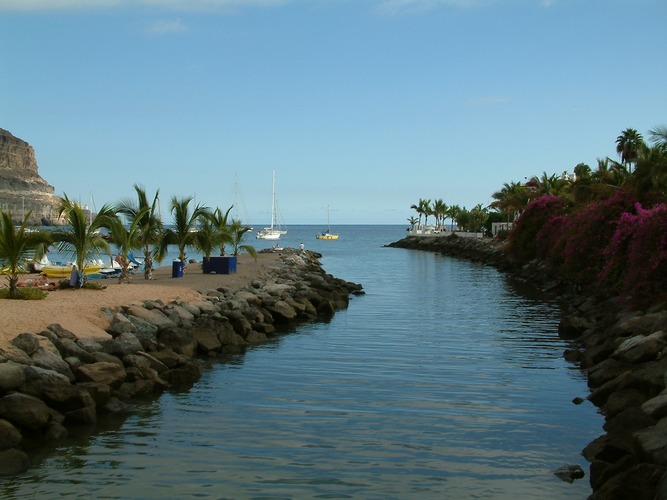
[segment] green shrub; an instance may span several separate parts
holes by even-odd
[[[9,288],[4,288],[0,289],[0,298],[5,299],[28,300],[42,300],[48,296],[48,292],[44,290],[38,288],[30,287],[17,287],[14,297],[9,297]]]

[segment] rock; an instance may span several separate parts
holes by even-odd
[[[655,419],[662,419],[663,417],[667,417],[667,391],[663,391],[657,396],[644,402],[641,406],[642,411],[643,411],[648,415]]]
[[[659,331],[646,336],[642,335],[638,335],[624,341],[615,351],[612,356],[624,362],[636,364],[655,359],[665,346],[667,346],[667,332]]]
[[[663,418],[656,425],[636,432],[634,435],[641,454],[647,461],[661,465],[667,465],[667,418]]]
[[[158,309],[147,309],[144,307],[134,305],[128,307],[126,313],[127,315],[136,317],[144,320],[158,328],[158,331],[164,329],[173,328],[177,326],[175,322],[170,319]]]
[[[142,344],[137,337],[133,334],[129,332],[124,332],[114,339],[116,343],[120,350],[117,354],[121,356],[123,355],[135,353],[143,350]]]
[[[65,339],[76,340],[77,338],[75,334],[68,330],[64,328],[59,324],[52,324],[47,327],[47,329],[55,334],[57,338],[61,339]]]
[[[69,366],[56,351],[55,353],[48,349],[41,347],[32,354],[31,358],[36,366],[42,368],[58,372],[66,377],[71,381],[76,380]]]
[[[81,347],[77,341],[67,338],[62,339],[57,339],[54,344],[63,358],[70,357],[76,357],[84,363],[90,363],[94,362],[94,357],[87,351]]]
[[[0,419],[0,451],[9,448],[13,448],[19,445],[23,439],[20,431],[10,422],[4,419]]]
[[[213,351],[218,351],[221,349],[222,345],[218,337],[217,333],[209,329],[194,329],[192,332],[193,339],[197,342],[198,350],[200,352],[207,353]]]
[[[97,363],[83,365],[76,369],[76,380],[83,382],[94,382],[107,385],[111,387],[118,387],[124,380],[126,375],[124,367],[115,363],[103,362],[95,362]]]
[[[563,339],[570,340],[578,338],[587,330],[591,329],[595,324],[590,320],[591,319],[573,316],[566,316],[561,318],[558,328],[559,337]]]
[[[571,464],[569,465],[565,465],[560,467],[554,471],[554,475],[555,475],[565,482],[572,483],[576,479],[580,479],[585,477],[585,473],[579,464]]]
[[[12,361],[24,365],[32,365],[34,364],[29,355],[24,351],[12,345],[11,345],[6,348],[0,348],[0,361]]]
[[[11,340],[11,344],[15,347],[30,355],[37,351],[40,347],[38,336],[30,333],[23,333],[18,335],[18,336]]]
[[[135,324],[128,319],[124,314],[120,313],[115,313],[112,318],[111,323],[109,327],[106,331],[114,338],[119,335],[123,333],[132,333],[136,332],[136,328]]]
[[[29,460],[28,455],[24,452],[14,448],[13,448],[0,451],[0,475],[5,476],[15,475],[28,469],[29,465]]]
[[[37,430],[43,428],[50,419],[51,411],[45,403],[39,399],[35,397],[21,393],[11,393],[0,398],[0,417],[7,420],[16,426],[32,430]]]
[[[190,322],[194,321],[195,317],[188,309],[177,304],[173,303],[166,306],[163,311],[170,316],[169,312],[173,312],[180,322]]]
[[[158,340],[166,346],[170,348],[174,351],[180,353],[189,358],[194,357],[197,351],[197,343],[189,334],[179,329],[171,329],[159,332]]]
[[[271,306],[268,306],[267,308],[273,317],[275,322],[283,323],[288,322],[296,318],[297,314],[295,309],[284,300],[280,300]]]
[[[34,149],[28,142],[16,137],[6,130],[0,128],[0,184],[2,188],[0,192],[0,205],[5,210],[17,215],[24,213],[29,215],[29,225],[41,225],[54,222],[54,215],[59,202],[54,193],[55,189],[39,175],[37,162]]]
[[[26,379],[25,371],[26,369],[25,365],[23,365],[10,361],[0,363],[0,391],[6,391],[17,388],[23,385]]]

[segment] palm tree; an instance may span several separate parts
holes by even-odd
[[[428,217],[429,215],[433,215],[433,211],[431,205],[431,200],[429,199],[424,199],[419,201],[422,205],[422,212],[425,216],[424,221],[424,227],[426,228],[428,225]]]
[[[642,136],[634,129],[628,128],[619,135],[616,140],[616,151],[621,158],[621,162],[625,165],[630,165],[636,162],[640,148],[644,143]]]
[[[656,146],[667,149],[667,126],[663,125],[650,130],[649,132],[650,136],[650,140],[653,145]]]
[[[137,202],[128,199],[120,202],[116,208],[117,212],[128,217],[131,223],[138,218],[139,222],[140,232],[139,240],[144,256],[144,279],[152,279],[153,267],[153,257],[158,255],[157,246],[159,245],[163,231],[163,227],[159,210],[159,189],[150,204],[145,190],[136,184],[134,186],[137,196]]]
[[[121,274],[119,277],[119,283],[124,280],[129,283],[129,264],[130,266],[129,253],[133,250],[141,248],[142,242],[142,219],[146,213],[151,209],[144,207],[131,222],[127,229],[119,217],[111,219],[109,227],[111,235],[110,239],[117,247],[120,258],[117,259],[121,267]]]
[[[640,195],[644,195],[650,193],[655,193],[664,199],[667,194],[667,147],[660,145],[656,145],[651,147],[645,147],[637,160],[634,175],[634,179],[637,190]]]
[[[457,205],[453,205],[451,206],[450,206],[447,214],[449,218],[450,218],[452,222],[452,227],[453,225],[455,229],[458,225],[458,218],[462,212],[461,206]]]
[[[410,208],[416,211],[418,215],[418,229],[421,229],[421,218],[424,212],[423,210],[424,204],[423,202],[424,200],[420,198],[418,203],[417,204],[413,204]]]
[[[109,205],[104,205],[96,215],[89,221],[84,210],[81,205],[69,199],[66,194],[60,200],[58,210],[59,217],[66,222],[67,229],[57,231],[52,234],[54,241],[58,243],[58,247],[60,251],[71,254],[77,266],[79,274],[79,286],[83,285],[85,274],[84,262],[100,253],[109,253],[109,246],[100,233],[100,229],[110,227],[113,219],[118,217]]]
[[[490,205],[490,207],[507,214],[507,222],[511,222],[525,208],[528,203],[528,193],[524,185],[519,182],[512,181],[509,183],[504,183],[502,189],[491,196],[494,200]]]
[[[418,219],[412,216],[407,219],[410,225],[410,230],[414,232],[415,226],[418,222]]]
[[[178,246],[178,257],[185,266],[186,260],[186,248],[192,246],[196,246],[197,238],[197,231],[201,222],[205,216],[208,208],[201,205],[197,204],[191,213],[189,204],[194,200],[192,196],[179,199],[175,195],[171,201],[171,211],[173,218],[174,228],[165,230],[163,233],[159,251],[159,257],[162,258],[166,255],[170,243]]]
[[[230,232],[232,239],[233,255],[237,257],[240,251],[244,251],[256,260],[257,256],[254,246],[242,244],[243,237],[247,232],[251,231],[251,227],[244,226],[239,220],[233,220],[233,221],[230,227]]]
[[[433,214],[436,219],[436,227],[440,227],[444,225],[445,216],[447,212],[448,208],[447,204],[441,199],[434,200],[433,210]]]
[[[40,247],[48,245],[51,241],[49,234],[41,231],[26,231],[31,214],[31,212],[27,213],[18,229],[14,226],[11,212],[5,212],[0,210],[0,262],[7,275],[9,283],[9,297],[14,298],[16,293],[19,277],[19,273],[25,272],[23,265],[24,260],[32,253]]]
[[[213,227],[214,231],[214,242],[220,249],[220,256],[225,256],[225,244],[233,244],[230,225],[228,221],[229,219],[229,215],[234,206],[234,204],[228,208],[224,214],[218,207],[211,213],[207,214],[207,218]]]

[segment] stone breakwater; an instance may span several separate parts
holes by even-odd
[[[364,294],[361,286],[326,274],[319,263],[319,254],[311,252],[284,251],[280,265],[261,281],[254,281],[241,289],[233,291],[222,288],[204,291],[198,301],[165,303],[147,300],[141,304],[104,310],[110,321],[108,340],[96,341],[80,339],[56,323],[39,333],[23,333],[14,338],[8,348],[0,350],[0,475],[12,475],[27,469],[31,463],[27,451],[43,443],[54,445],[77,426],[94,424],[102,413],[123,414],[133,411],[132,401],[150,397],[172,388],[189,387],[203,374],[204,360],[228,353],[241,353],[249,346],[260,344],[278,333],[281,327],[296,323],[324,319],[347,307],[351,295]]]
[[[618,297],[573,288],[559,278],[557,270],[549,269],[538,260],[521,266],[508,259],[499,243],[489,239],[411,236],[387,246],[436,252],[491,265],[533,284],[557,298],[562,306],[563,312],[558,334],[571,343],[563,355],[569,361],[576,364],[586,373],[590,392],[587,398],[605,416],[604,433],[585,448],[581,454],[590,463],[589,480],[593,490],[592,499],[617,499],[650,500],[667,498],[667,392],[665,379],[667,372],[667,308],[665,304],[654,305],[642,311],[630,308]],[[567,480],[576,478],[577,468],[564,467],[575,472]],[[575,396],[573,404],[583,403],[584,399]]]

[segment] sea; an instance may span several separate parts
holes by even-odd
[[[1,498],[64,498],[147,499],[169,498],[256,499],[569,499],[589,496],[588,465],[580,451],[602,433],[603,418],[591,403],[574,404],[572,400],[589,395],[585,375],[562,357],[568,344],[556,335],[560,314],[557,298],[548,296],[491,267],[429,252],[385,247],[407,235],[405,225],[343,225],[330,228],[341,237],[333,241],[316,240],[320,226],[291,226],[278,243],[284,247],[304,247],[320,253],[323,268],[334,276],[363,285],[366,294],[352,297],[348,309],[337,312],[329,321],[296,325],[265,344],[210,362],[202,378],[189,390],[171,391],[138,405],[135,414],[101,420],[97,426],[76,431],[67,440],[35,457],[33,467],[18,476],[0,479]],[[556,468],[578,463],[588,475],[570,484],[553,475]],[[277,244],[249,236],[245,242],[261,250]]]

